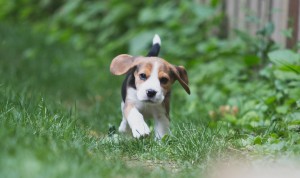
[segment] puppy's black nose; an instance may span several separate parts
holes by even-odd
[[[154,90],[150,89],[146,91],[147,96],[150,98],[154,97],[155,96],[157,92]]]

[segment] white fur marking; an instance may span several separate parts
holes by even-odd
[[[132,108],[128,116],[127,120],[132,130],[133,137],[138,138],[142,136],[145,136],[150,134],[150,130],[148,126],[145,122],[143,117],[141,113],[134,107],[135,108]]]
[[[122,120],[118,130],[119,130],[120,133],[124,133],[128,131],[127,122],[125,118],[122,118]]]
[[[127,92],[126,100],[131,101],[135,103],[138,101],[137,96],[137,90],[136,90],[133,88],[129,88],[128,87]]]
[[[120,131],[118,132],[125,133],[123,132],[128,132],[129,130],[128,124],[126,118],[124,116],[124,111],[123,110],[124,106],[124,102],[122,100],[121,104],[122,116],[122,121],[121,122],[118,130]]]
[[[156,114],[158,115],[154,116],[155,122],[154,131],[155,129],[155,135],[156,139],[160,139],[165,135],[170,133],[169,128],[170,122],[168,118],[166,117],[164,113],[160,114]],[[162,110],[160,111],[164,111],[166,110]]]
[[[150,100],[155,103],[161,103],[164,99],[164,97],[161,85],[158,77],[159,63],[157,62],[155,62],[152,68],[152,71],[150,76],[137,90],[137,98],[141,101],[146,100]],[[148,98],[147,94],[147,90],[150,90],[148,89],[154,90],[157,92],[154,98]]]
[[[158,43],[161,47],[161,40],[159,36],[160,35],[155,34],[154,38],[153,39],[153,45]]]

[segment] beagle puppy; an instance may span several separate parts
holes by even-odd
[[[171,85],[177,80],[189,95],[190,91],[188,84],[188,76],[184,66],[174,66],[158,56],[161,44],[160,36],[155,35],[153,39],[153,44],[151,49],[146,57],[140,56],[135,57],[127,54],[123,54],[119,55],[112,60],[110,67],[111,73],[115,75],[122,75],[126,74],[126,77],[123,83],[121,92],[122,96],[121,108],[123,117],[119,128],[119,132],[125,132],[132,131],[133,137],[138,138],[146,136],[150,134],[150,130],[144,119],[153,118],[154,120],[154,124],[155,138],[160,139],[171,131],[169,130],[170,120],[169,113],[170,103]]]

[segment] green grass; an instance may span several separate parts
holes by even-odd
[[[88,57],[65,44],[51,43],[47,41],[46,34],[36,32],[25,26],[14,26],[7,24],[0,24],[0,31],[2,35],[0,52],[1,66],[0,74],[1,78],[0,93],[0,145],[1,149],[0,156],[0,177],[143,177],[159,177],[172,176],[177,177],[194,176],[198,177],[201,171],[186,171],[193,167],[201,167],[202,171],[211,160],[220,156],[228,144],[225,140],[229,134],[222,134],[219,129],[210,129],[205,119],[196,125],[191,124],[186,115],[181,113],[179,103],[174,102],[173,109],[178,111],[172,114],[172,136],[165,138],[160,142],[154,141],[153,136],[141,140],[137,140],[127,136],[115,135],[109,138],[108,133],[109,124],[118,126],[121,115],[119,106],[120,102],[119,90],[122,79],[111,75],[108,70],[110,59],[100,61],[97,59]],[[201,120],[200,116],[195,115],[194,118]]]
[[[109,72],[109,66],[111,59],[99,59],[75,50],[67,43],[54,43],[47,37],[47,33],[38,32],[24,25],[14,25],[3,23],[0,26],[0,80],[0,177],[167,177],[201,177],[209,167],[213,167],[215,160],[228,160],[234,155],[246,155],[260,152],[264,155],[273,155],[282,151],[291,155],[297,155],[299,151],[299,135],[295,132],[286,132],[285,138],[275,134],[276,126],[272,125],[247,132],[249,126],[246,119],[243,130],[236,129],[240,126],[236,118],[229,115],[222,121],[216,122],[212,121],[208,114],[212,104],[225,96],[215,95],[216,99],[210,103],[203,103],[199,102],[196,94],[186,96],[178,84],[174,86],[171,114],[172,121],[171,125],[172,135],[164,138],[160,142],[154,141],[153,136],[138,140],[127,136],[115,134],[108,136],[109,125],[117,126],[121,122],[120,103],[120,88],[122,77],[112,76]],[[248,105],[256,107],[252,102],[245,102],[239,106]],[[196,76],[195,71],[191,73],[192,82]],[[264,136],[272,134],[272,139]],[[283,147],[279,147],[278,143],[284,143]],[[258,135],[252,132],[259,131]]]

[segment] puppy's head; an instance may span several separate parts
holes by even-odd
[[[143,102],[156,103],[161,103],[165,98],[171,89],[171,85],[177,80],[189,95],[190,94],[190,90],[188,86],[188,78],[186,70],[183,66],[175,66],[169,63],[163,59],[158,57],[135,57],[125,54],[121,54],[113,59],[110,68],[111,73],[115,75],[122,75],[132,72],[135,79],[135,84],[137,92],[137,99]]]

